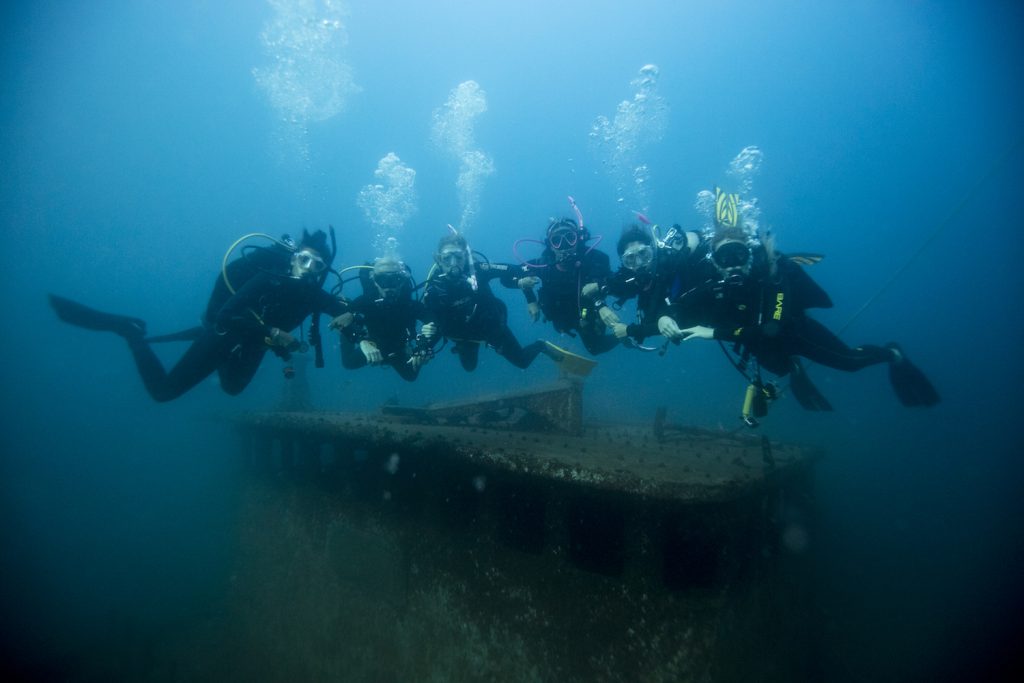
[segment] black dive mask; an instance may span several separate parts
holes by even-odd
[[[407,283],[407,276],[401,272],[386,272],[382,273],[374,273],[373,280],[382,298],[389,301],[395,301],[400,295],[403,288]]]
[[[746,243],[735,241],[731,241],[723,244],[714,250],[711,256],[711,260],[717,269],[724,283],[729,284],[741,284],[744,278],[749,274],[752,263],[752,251]]]

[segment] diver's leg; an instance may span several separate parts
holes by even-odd
[[[358,369],[367,365],[367,360],[365,356],[356,344],[343,337],[341,338],[341,357],[343,367],[347,369]]]
[[[524,369],[529,367],[538,354],[546,348],[544,341],[537,341],[526,346],[522,347],[507,325],[503,325],[492,334],[488,340],[489,345],[493,347],[497,353],[519,368]]]
[[[420,368],[414,368],[409,362],[411,357],[407,354],[400,354],[393,355],[388,361],[388,364],[392,366],[402,379],[409,382],[415,381],[418,376]]]
[[[479,354],[479,343],[473,342],[455,342],[452,351],[457,355],[464,370],[469,371],[473,371],[477,367]]]
[[[805,318],[792,338],[792,345],[789,349],[791,354],[803,356],[825,366],[849,372],[857,371],[868,366],[892,361],[895,357],[892,351],[881,346],[865,345],[855,348],[850,348],[822,324],[810,318]]]
[[[205,332],[192,344],[170,372],[165,371],[164,367],[150,346],[141,337],[129,338],[128,342],[139,373],[145,387],[153,399],[159,402],[166,402],[179,397],[211,374],[217,367],[222,359],[221,338],[212,331]]]
[[[247,344],[240,343],[233,347],[227,360],[218,366],[218,373],[222,390],[232,396],[240,394],[248,385],[258,369],[267,350],[267,346],[261,342],[251,342]]]
[[[592,326],[588,325],[580,328],[580,339],[584,346],[591,355],[596,355],[607,352],[619,345],[619,341],[614,335],[605,333],[603,326]]]

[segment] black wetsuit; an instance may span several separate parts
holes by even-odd
[[[287,332],[300,325],[311,313],[322,312],[337,316],[346,311],[344,304],[323,290],[320,281],[310,278],[294,278],[287,274],[287,256],[266,251],[255,266],[251,258],[238,259],[229,266],[228,273],[236,292],[231,294],[220,276],[216,282],[198,337],[170,371],[166,371],[149,344],[141,337],[127,339],[145,388],[156,401],[163,402],[177,398],[216,371],[223,390],[232,395],[238,394],[249,384],[270,346],[266,341],[274,327]],[[276,354],[287,354],[275,346]]]
[[[627,325],[627,334],[637,342],[643,342],[645,338],[659,334],[658,321],[660,317],[671,313],[670,302],[683,292],[700,259],[684,247],[680,249],[668,248],[658,248],[655,272],[637,272],[621,267],[609,278],[605,291],[621,305],[630,298],[636,298],[637,322]]]
[[[362,368],[369,363],[359,347],[359,342],[365,340],[373,342],[381,352],[384,364],[392,366],[404,380],[415,381],[420,370],[410,364],[410,344],[416,340],[416,321],[430,322],[431,318],[425,306],[407,295],[397,300],[385,300],[366,293],[348,303],[348,310],[355,315],[353,323],[342,330],[341,352],[343,367],[350,369]]]
[[[855,371],[870,365],[888,362],[894,357],[889,349],[877,346],[849,347],[823,325],[806,314],[808,308],[828,308],[832,306],[830,298],[799,265],[780,255],[773,273],[763,251],[759,249],[755,253],[750,275],[723,282],[714,265],[707,259],[690,272],[687,289],[672,298],[671,313],[681,328],[699,325],[713,328],[715,338],[724,342],[734,342],[739,352],[753,355],[764,369],[782,377],[791,371],[793,356],[801,356],[826,366],[845,371]]]
[[[518,288],[516,281],[527,274],[524,268],[505,264],[482,263],[477,266],[475,275],[476,287],[464,276],[435,275],[428,281],[422,300],[439,329],[439,334],[455,343],[453,351],[459,356],[463,368],[469,372],[477,367],[480,343],[485,343],[517,367],[526,369],[544,348],[544,343],[540,341],[522,347],[507,325],[507,306],[495,296],[488,285],[491,279],[500,278],[504,286]]]
[[[584,346],[592,354],[600,354],[618,346],[618,339],[607,333],[596,308],[581,298],[581,290],[586,284],[594,283],[603,288],[611,275],[609,258],[605,253],[592,249],[585,252],[581,258],[565,267],[557,263],[552,250],[546,248],[540,258],[528,261],[525,265],[529,274],[540,278],[542,284],[537,297],[541,312],[546,320],[551,322],[556,331],[574,336],[577,331]],[[526,290],[527,300],[531,300],[532,291]]]

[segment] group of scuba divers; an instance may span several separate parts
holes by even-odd
[[[808,314],[808,309],[832,307],[831,299],[802,268],[822,258],[812,254],[786,254],[776,251],[771,236],[756,236],[743,225],[738,195],[716,189],[713,229],[697,232],[673,226],[664,235],[644,218],[625,228],[616,245],[621,267],[613,273],[608,255],[596,248],[601,239],[591,236],[573,199],[569,198],[575,216],[552,220],[542,241],[520,240],[512,247],[515,254],[524,243],[541,243],[541,256],[514,264],[490,262],[453,229],[440,240],[429,275],[421,285],[414,282],[409,268],[395,257],[381,257],[370,264],[333,271],[337,248],[334,231],[304,232],[300,241],[257,233],[239,239],[228,249],[200,326],[169,335],[147,337],[144,320],[98,311],[54,294],[49,299],[60,320],[85,328],[113,332],[126,339],[147,392],[158,402],[175,399],[217,371],[223,390],[235,396],[249,384],[268,350],[284,359],[313,346],[318,368],[323,366],[320,317],[330,315],[329,328],[340,333],[342,365],[350,370],[368,365],[389,365],[405,380],[414,381],[423,367],[448,344],[467,372],[476,369],[481,345],[487,345],[518,368],[526,368],[542,353],[570,372],[586,375],[595,363],[543,340],[521,345],[507,323],[507,305],[491,291],[491,280],[523,293],[531,320],[546,319],[560,333],[578,337],[592,356],[620,347],[664,353],[668,344],[698,339],[716,340],[748,383],[741,417],[752,427],[778,392],[775,382],[762,378],[762,370],[790,380],[789,390],[804,409],[831,410],[830,404],[809,379],[800,358],[848,372],[885,362],[898,400],[906,406],[933,406],[940,400],[932,384],[895,343],[850,347]],[[152,349],[154,342],[189,340],[192,345],[168,372]],[[341,296],[344,283],[359,279],[363,293],[351,299]],[[636,317],[632,323],[619,318],[624,303],[636,298]],[[231,255],[244,241],[257,236],[272,241],[269,247],[245,245],[233,261]],[[292,333],[311,317],[307,344]],[[330,293],[323,287],[332,272],[340,282]],[[645,345],[656,334],[664,338],[662,345]]]

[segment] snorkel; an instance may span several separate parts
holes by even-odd
[[[567,198],[576,216],[579,229],[581,242],[585,243],[591,239],[590,233],[585,226],[583,216],[574,198],[570,194]],[[595,249],[602,241],[604,235],[599,235],[594,238],[594,243],[588,247],[586,251],[581,255],[580,260],[584,257],[591,251]]]

